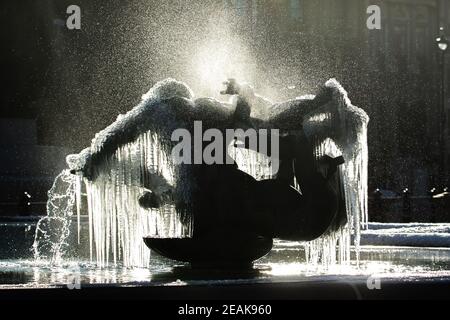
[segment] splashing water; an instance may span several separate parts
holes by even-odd
[[[69,170],[64,170],[58,175],[53,184],[52,188],[48,191],[47,212],[47,216],[41,219],[36,226],[35,239],[33,246],[34,255],[36,260],[45,260],[53,264],[57,265],[61,263],[64,254],[68,246],[67,240],[70,233],[71,219],[73,215],[76,204],[76,188],[78,184],[76,177],[70,174]]]
[[[66,241],[69,235],[72,217],[77,210],[78,232],[80,232],[80,223],[81,209],[86,206],[89,224],[88,228],[91,260],[101,267],[107,266],[110,262],[116,265],[119,261],[125,266],[147,267],[150,260],[150,252],[143,242],[143,236],[167,238],[189,237],[192,233],[192,223],[183,219],[173,204],[167,204],[157,209],[148,210],[141,207],[138,202],[139,197],[147,190],[143,187],[148,169],[159,172],[172,184],[173,168],[156,135],[148,132],[139,136],[136,141],[120,147],[113,155],[102,161],[100,166],[96,167],[98,177],[93,181],[70,174],[69,170],[63,171],[55,180],[54,185],[50,191],[47,206],[48,216],[38,222],[34,246],[35,258],[49,260],[53,264],[60,262],[68,246]]]
[[[170,116],[166,119],[159,117],[155,127],[142,130],[143,113],[154,104],[161,105],[160,101],[175,96],[191,97],[191,92],[174,80],[169,79],[156,85],[144,96],[141,104],[125,115],[121,115],[115,123],[96,135],[90,148],[86,149],[77,155],[71,155],[66,158],[70,168],[75,171],[90,162],[92,154],[97,154],[97,161],[95,165],[89,167],[92,171],[93,179],[72,175],[66,170],[55,180],[54,187],[49,191],[48,216],[41,221],[39,225],[45,225],[49,221],[64,221],[60,228],[55,227],[48,231],[38,231],[34,245],[37,258],[46,258],[50,255],[60,259],[64,254],[67,247],[66,240],[69,234],[70,218],[74,213],[76,206],[78,225],[78,232],[80,232],[80,216],[82,211],[87,211],[88,218],[89,250],[90,259],[102,267],[111,263],[115,265],[119,263],[126,267],[147,267],[150,260],[150,252],[143,242],[143,237],[180,238],[192,236],[192,219],[186,215],[184,208],[176,208],[172,198],[157,209],[144,209],[137,200],[145,193],[165,194],[170,191],[176,194],[178,199],[190,198],[190,184],[183,182],[190,179],[184,168],[173,164],[170,151],[172,146],[167,134],[180,126]],[[118,149],[110,154],[104,150],[109,138]],[[122,139],[128,133],[131,142],[122,145],[114,139]],[[130,127],[139,130],[137,137],[128,131]],[[158,129],[158,125],[165,128],[167,132]],[[54,205],[59,199],[63,204]],[[151,125],[154,121],[146,121]]]

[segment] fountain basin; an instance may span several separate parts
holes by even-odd
[[[237,268],[206,270],[196,270],[181,262],[174,262],[154,252],[151,257],[151,264],[145,268],[127,268],[120,264],[101,267],[90,261],[88,255],[65,260],[62,264],[51,266],[48,261],[35,261],[25,249],[25,246],[28,232],[32,232],[35,223],[18,219],[11,219],[0,222],[0,230],[11,238],[0,246],[0,283],[0,299],[29,298],[48,298],[67,299],[76,298],[97,299],[104,296],[121,298],[170,299],[184,299],[222,297],[262,299],[266,298],[279,299],[284,298],[371,299],[432,298],[448,297],[450,285],[450,248],[438,247],[388,246],[362,245],[359,251],[360,261],[358,266],[355,261],[357,255],[352,247],[352,256],[353,262],[349,265],[339,265],[328,268],[308,264],[305,259],[305,252],[302,243],[274,240],[272,250],[254,263],[253,272]],[[367,281],[372,278],[381,280],[381,290],[370,290],[367,286]],[[236,236],[233,244],[236,251],[246,245],[246,241]],[[23,243],[24,249],[8,256],[9,248]],[[75,280],[80,283],[81,290],[70,290],[69,286],[74,284]],[[80,253],[89,252],[88,239],[82,239],[82,243],[87,242],[87,246],[79,249]],[[158,244],[162,248],[171,243],[160,239]],[[383,225],[383,229],[405,226]],[[216,246],[211,244],[211,250],[220,248],[216,242]],[[182,245],[182,242],[174,242],[170,245]],[[432,225],[434,232],[440,226]],[[370,229],[377,229],[374,224]],[[225,252],[229,255],[236,252]],[[87,227],[85,222],[81,227]]]
[[[195,238],[173,239],[144,238],[144,242],[148,247],[164,257],[183,262],[189,262],[194,268],[236,268],[240,269],[251,268],[254,261],[266,255],[271,251],[273,244],[273,239],[265,237],[247,234],[234,235],[231,236],[223,237],[216,235],[199,239]]]
[[[48,263],[31,260],[0,260],[0,300],[20,298],[82,299],[122,298],[129,299],[209,299],[213,298],[248,299],[407,299],[422,298],[428,299],[448,297],[450,285],[450,248],[378,247],[368,247],[364,246],[360,248],[361,259],[359,265],[336,266],[328,269],[310,265],[304,261],[304,249],[297,243],[276,241],[270,253],[256,262],[253,273],[236,269],[213,272],[194,270],[181,263],[177,264],[156,254],[152,254],[152,264],[147,268],[127,268],[120,265],[101,268],[88,261],[67,261],[63,265],[50,267]],[[381,283],[381,290],[367,288],[368,279],[379,279]],[[80,285],[80,290],[69,288],[76,280]]]

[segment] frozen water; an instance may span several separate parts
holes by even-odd
[[[111,261],[115,264],[120,260],[126,266],[149,266],[150,252],[143,242],[143,237],[148,236],[169,238],[186,237],[192,235],[190,216],[186,216],[182,210],[176,208],[175,203],[171,198],[174,192],[181,198],[189,198],[189,184],[181,180],[188,178],[182,174],[176,174],[181,168],[175,167],[171,159],[171,145],[168,135],[172,128],[182,127],[182,125],[171,119],[164,119],[164,113],[158,114],[160,117],[156,119],[142,119],[147,108],[156,108],[155,104],[161,105],[165,99],[176,97],[190,99],[194,96],[187,86],[170,78],[157,84],[144,96],[142,104],[120,118],[112,125],[96,135],[89,152],[80,154],[80,162],[84,172],[91,171],[93,176],[83,179],[86,189],[91,249],[91,259],[95,259],[100,266],[106,265]],[[150,192],[169,200],[158,209],[143,209],[136,200],[145,192]],[[159,130],[158,124],[162,127],[166,125],[166,132]],[[71,169],[77,170],[80,166],[76,163]],[[130,141],[123,145],[122,141]],[[108,149],[116,151],[108,153]],[[144,120],[149,123],[143,125]]]
[[[49,218],[44,218],[40,224],[72,215],[75,203],[79,222],[81,211],[87,211],[89,219],[90,258],[100,266],[121,262],[126,266],[149,266],[150,252],[143,242],[143,237],[148,236],[170,238],[191,236],[191,228],[192,222],[182,209],[176,209],[174,201],[168,201],[158,209],[143,209],[138,203],[138,198],[145,192],[151,192],[170,200],[173,193],[179,198],[189,198],[189,184],[182,182],[187,179],[187,173],[174,166],[170,158],[170,134],[174,128],[183,127],[166,113],[157,113],[155,120],[144,116],[148,108],[164,107],[162,102],[175,96],[189,99],[193,97],[189,88],[180,82],[170,79],[157,83],[143,98],[142,103],[125,115],[119,116],[116,122],[97,134],[93,140],[91,147],[84,150],[78,155],[71,155],[66,158],[71,171],[83,172],[83,175],[69,177],[68,170],[63,173],[64,180],[56,178],[55,185],[49,193]],[[58,193],[61,183],[68,183],[70,191],[64,194],[65,206],[52,206],[54,202],[63,196]],[[65,244],[61,235],[55,242],[51,252],[57,252],[58,257],[63,256]],[[40,228],[35,243],[38,256],[45,256],[48,250],[43,248],[43,243]],[[54,234],[65,234],[68,229],[65,224],[61,230],[55,228]],[[46,238],[50,239],[47,231]]]
[[[326,83],[326,87],[331,88],[333,93],[332,101],[315,111],[304,122],[304,127],[311,140],[315,142],[317,158],[323,155],[337,156],[343,155],[346,162],[340,169],[343,180],[348,220],[348,224],[337,232],[327,234],[317,240],[307,244],[308,259],[312,262],[328,265],[336,263],[350,263],[350,247],[352,237],[356,248],[358,250],[360,239],[360,230],[366,226],[368,219],[368,192],[367,188],[368,172],[367,126],[369,121],[367,114],[362,110],[352,105],[344,88],[335,80],[331,79]]]
[[[174,175],[174,169],[157,136],[147,131],[134,142],[120,147],[113,155],[96,170],[100,171],[94,182],[84,178],[87,197],[87,209],[89,217],[89,229],[91,248],[91,258],[95,258],[100,266],[108,265],[110,258],[115,265],[119,260],[126,266],[147,266],[149,262],[150,252],[143,242],[143,236],[162,237],[166,238],[185,237],[191,235],[190,222],[183,223],[181,215],[173,203],[168,203],[157,209],[145,209],[140,206],[137,200],[145,191],[158,192],[162,194],[170,188],[175,188]],[[148,190],[143,186],[152,184],[156,186]],[[143,180],[148,174],[151,182],[147,183]],[[151,174],[156,171],[156,175]]]
[[[63,254],[68,230],[67,224],[48,228],[52,232],[44,231],[43,227],[47,221],[62,221],[73,213],[76,206],[79,222],[81,212],[87,211],[89,220],[90,258],[100,266],[106,266],[110,263],[145,267],[149,265],[150,253],[141,239],[145,236],[171,238],[192,236],[192,220],[174,199],[189,204],[192,175],[186,167],[174,165],[171,156],[172,143],[169,137],[175,128],[184,128],[181,118],[190,114],[177,114],[177,105],[170,99],[176,97],[180,103],[190,106],[186,110],[194,110],[193,93],[185,84],[169,78],[157,84],[144,96],[141,103],[125,115],[118,116],[117,121],[96,135],[91,146],[77,155],[71,155],[67,159],[70,169],[84,174],[71,177],[66,170],[56,179],[54,187],[49,193],[48,217],[41,220],[36,237],[35,247],[38,256],[42,257],[49,251],[54,260],[60,260]],[[350,251],[351,241],[359,248],[360,230],[367,221],[367,129],[368,117],[362,110],[352,105],[345,91],[336,80],[330,80],[325,85],[334,93],[331,101],[305,119],[303,125],[309,137],[316,144],[316,157],[326,154],[333,156],[343,155],[347,162],[341,168],[345,189],[348,225],[306,245],[308,261],[317,264],[331,265],[337,262],[343,264],[351,261]],[[234,148],[230,153],[241,169],[259,180],[268,178],[272,175],[269,159],[253,151]],[[143,209],[136,200],[145,192],[151,192],[166,200],[160,209]],[[271,102],[261,97],[253,96],[255,103],[260,105],[256,112],[265,120],[267,113],[261,110]],[[274,108],[270,112],[276,113],[278,109]],[[66,193],[60,191],[65,186]],[[61,200],[61,204],[53,205]]]

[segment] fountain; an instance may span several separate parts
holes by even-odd
[[[209,127],[223,129],[232,114],[235,118],[239,108],[211,99],[193,99],[193,92],[185,85],[175,80],[167,79],[156,84],[143,98],[141,104],[125,115],[119,116],[116,122],[96,135],[91,146],[77,155],[67,156],[69,168],[59,175],[49,193],[48,215],[38,223],[34,246],[36,259],[46,258],[53,262],[60,262],[68,245],[67,240],[72,216],[76,210],[78,239],[80,235],[81,212],[88,212],[89,258],[100,267],[122,264],[127,267],[148,267],[151,262],[150,253],[143,241],[158,253],[180,261],[209,264],[213,262],[226,265],[231,262],[247,265],[267,254],[272,247],[272,238],[291,238],[295,240],[314,240],[305,244],[307,260],[311,263],[328,265],[350,263],[351,239],[358,249],[360,231],[367,221],[367,149],[366,134],[368,117],[362,110],[352,105],[345,91],[336,80],[331,80],[326,83],[320,96],[303,98],[271,106],[265,99],[254,94],[250,87],[243,88],[239,97],[244,97],[251,105],[252,119],[267,135],[267,128],[280,135],[293,132],[287,119],[302,130],[294,132],[293,136],[305,135],[311,143],[317,167],[324,155],[336,158],[343,155],[345,162],[335,175],[343,179],[338,187],[341,219],[333,216],[315,235],[302,235],[300,224],[297,230],[271,235],[249,230],[237,220],[227,228],[217,226],[214,220],[227,221],[204,204],[209,196],[202,195],[208,187],[200,181],[201,171],[193,165],[176,162],[172,153],[174,147],[173,132],[180,128],[195,131],[190,122],[199,118]],[[271,182],[279,174],[275,160],[278,156],[255,148],[238,147],[235,137],[225,139],[226,161],[232,160],[238,171],[222,163],[206,167],[208,177],[216,169],[228,178],[238,172],[246,173],[236,180],[217,180],[214,189],[228,182],[228,190],[236,188],[236,182],[246,185],[248,180]],[[296,174],[290,183],[300,196],[309,190],[302,190]],[[287,217],[270,218],[289,221],[275,223],[288,225],[299,222]],[[273,150],[279,136],[269,139]],[[327,202],[323,195],[318,193],[319,202]],[[221,189],[221,196],[228,197],[227,190]],[[255,215],[255,220],[264,220],[252,212],[243,214]],[[229,202],[237,201],[230,192]],[[312,212],[315,217],[324,213]],[[245,204],[239,203],[232,211]],[[194,155],[199,147],[194,146]],[[227,206],[226,200],[221,206]]]
[[[404,240],[404,231],[419,239],[421,230],[425,230],[427,243],[433,243],[430,232],[441,235],[439,243],[446,243],[449,225],[381,225],[367,222],[367,114],[351,104],[345,91],[336,80],[328,81],[316,97],[310,96],[271,106],[273,110],[269,116],[257,109],[259,129],[280,128],[280,168],[273,165],[273,152],[245,145],[241,136],[228,139],[225,155],[233,160],[231,168],[225,164],[207,166],[206,174],[198,175],[206,168],[176,161],[172,154],[173,148],[179,140],[173,140],[171,134],[178,128],[194,129],[185,121],[190,113],[180,113],[179,100],[203,114],[206,127],[221,127],[218,115],[233,115],[233,105],[210,99],[192,99],[193,95],[186,85],[170,79],[159,83],[148,92],[138,106],[95,136],[90,147],[78,154],[67,156],[68,167],[59,174],[48,194],[47,215],[35,224],[31,221],[0,223],[0,228],[25,229],[25,233],[34,233],[33,260],[10,259],[0,260],[0,276],[9,281],[0,285],[0,289],[17,287],[82,289],[89,296],[91,287],[110,290],[111,286],[148,286],[195,287],[201,297],[201,285],[232,283],[236,288],[235,296],[245,295],[245,284],[258,283],[263,291],[270,290],[279,282],[290,281],[298,285],[304,297],[310,297],[310,290],[302,291],[301,286],[308,288],[314,283],[328,282],[337,284],[339,291],[350,285],[351,291],[345,291],[344,296],[357,298],[377,296],[369,288],[392,287],[383,294],[410,293],[409,279],[418,279],[439,291],[439,284],[449,277],[450,250],[444,248],[400,247],[387,247],[385,233]],[[318,167],[332,172],[331,167],[320,167],[321,159],[345,159],[336,163],[337,173],[324,172],[325,176],[337,177],[339,209],[320,234],[280,234],[278,238],[234,225],[223,224],[219,214],[206,221],[204,213],[222,212],[220,207],[211,210],[210,205],[217,201],[221,207],[242,191],[228,175],[236,175],[253,185],[277,180],[283,170],[283,139],[301,134],[297,129],[283,136],[285,129],[280,123],[296,124],[298,105],[313,107],[301,118],[303,131],[311,143],[311,157]],[[215,185],[224,200],[207,198],[217,190],[201,181],[216,171],[224,173]],[[269,189],[275,193],[256,194],[258,198],[283,197],[286,189]],[[206,204],[200,215],[190,206],[192,197]],[[294,174],[291,189],[306,193]],[[385,246],[372,247],[374,237]],[[209,234],[197,233],[209,228],[213,231]],[[287,215],[288,225],[296,221]],[[19,295],[27,295],[29,291],[20,291]],[[272,144],[275,139],[261,140]],[[198,197],[198,188],[205,196]]]
[[[229,103],[207,98],[194,99],[192,91],[183,83],[170,79],[158,83],[145,95],[138,106],[96,135],[91,146],[78,154],[67,156],[68,167],[59,174],[50,190],[46,216],[37,221],[30,219],[0,222],[10,250],[0,246],[0,289],[21,287],[79,289],[89,296],[91,288],[106,290],[120,286],[154,288],[161,286],[195,288],[200,294],[202,285],[207,284],[212,291],[224,284],[233,284],[236,296],[245,295],[245,285],[260,285],[262,292],[287,281],[296,285],[306,298],[312,292],[300,290],[319,283],[335,283],[339,289],[352,288],[343,295],[356,298],[379,297],[375,291],[381,285],[380,294],[392,296],[414,292],[420,296],[420,288],[411,288],[411,279],[418,280],[421,285],[432,286],[437,294],[450,276],[450,250],[446,249],[450,227],[446,224],[387,224],[367,223],[367,115],[351,103],[341,85],[335,80],[328,81],[316,96],[301,97],[285,103],[273,104],[255,94],[252,101],[249,92],[239,92]],[[301,145],[300,150],[310,147],[311,158],[324,177],[335,177],[333,184],[339,192],[337,213],[314,233],[306,234],[293,215],[286,215],[273,223],[280,226],[276,233],[255,227],[254,221],[235,220],[241,215],[268,213],[280,206],[289,211],[295,207],[278,200],[290,201],[286,194],[306,192],[294,171],[288,190],[279,186],[277,180],[286,173],[286,150],[303,141],[301,136],[306,136],[310,144]],[[250,124],[267,134],[252,146],[251,135],[243,139],[242,132],[225,140],[223,157],[224,163],[208,165],[204,152],[200,164],[183,163],[173,150],[181,141],[172,137],[174,131],[181,128],[193,133],[200,113],[204,128],[218,128],[217,137],[229,127],[229,121],[223,127],[220,119],[231,119],[235,133]],[[261,206],[245,208],[243,200],[251,196],[242,186],[257,187],[253,196],[270,209],[260,211]],[[251,118],[245,118],[245,112],[237,113],[240,96],[251,101]],[[199,144],[202,150],[213,150],[206,130]],[[183,103],[196,112],[180,113]],[[275,160],[277,139],[279,139],[279,164]],[[305,107],[306,114],[297,114],[299,105]],[[266,135],[277,127],[278,135]],[[33,257],[26,253],[32,243]],[[239,212],[227,220],[229,211]],[[334,168],[324,165],[335,161]],[[296,130],[300,118],[302,130]],[[257,189],[267,183],[269,189]],[[245,111],[245,105],[240,104],[240,111]],[[26,290],[16,294],[28,295]],[[259,148],[262,141],[266,148]]]
[[[393,128],[397,120],[382,118],[389,111],[400,117],[402,108],[389,108],[398,102],[421,115],[426,113],[433,133],[434,85],[424,86],[413,99],[426,101],[421,108],[412,106],[408,81],[434,78],[410,69],[404,77],[397,77],[395,65],[411,55],[406,51],[393,60],[389,48],[398,44],[386,40],[380,48],[369,33],[342,32],[331,17],[325,21],[311,11],[322,12],[320,6],[306,4],[300,28],[294,27],[280,3],[252,5],[246,14],[236,16],[233,9],[238,2],[198,1],[150,4],[146,1],[100,3],[82,0],[82,31],[65,30],[63,4],[50,3],[10,10],[15,31],[28,30],[29,37],[12,36],[5,52],[6,60],[18,70],[7,71],[15,90],[5,108],[28,118],[27,109],[14,105],[20,100],[39,109],[42,143],[78,148],[113,115],[136,103],[133,99],[153,85],[158,78],[175,77],[190,85],[171,80],[161,81],[142,97],[139,105],[97,134],[84,151],[67,157],[67,168],[56,175],[57,159],[43,168],[39,167],[43,161],[27,143],[19,149],[26,156],[22,166],[32,169],[34,177],[25,169],[21,176],[1,176],[3,185],[33,182],[42,190],[42,173],[55,178],[45,209],[29,211],[42,217],[0,217],[0,298],[18,295],[33,296],[45,291],[63,297],[71,289],[85,295],[102,290],[112,295],[126,288],[145,293],[147,297],[174,297],[185,288],[187,298],[193,292],[206,291],[202,297],[219,297],[225,286],[236,288],[234,298],[262,297],[273,288],[304,293],[303,297],[314,298],[314,286],[325,285],[326,297],[396,297],[388,288],[391,283],[407,296],[420,294],[422,286],[448,285],[450,277],[450,224],[440,223],[369,223],[367,199],[368,161],[367,114],[353,105],[344,89],[336,80],[321,83],[330,74],[345,80],[352,98],[373,113],[377,128]],[[324,208],[331,196],[324,192],[304,192],[300,159],[322,176],[332,179],[331,187],[338,191],[336,208]],[[388,170],[395,162],[383,163],[383,150],[391,148],[401,136],[395,131],[395,139],[377,129],[372,132],[373,151],[373,172]],[[232,77],[255,84],[259,92],[278,101],[313,92],[322,83],[316,95],[307,95],[276,104],[255,94],[249,86],[235,93],[228,83],[223,93],[233,95],[230,100],[219,93],[222,80]],[[313,200],[305,212],[321,212],[322,220],[299,221],[295,212],[303,195]],[[416,53],[423,56],[426,69],[434,74],[432,50],[423,44]],[[421,128],[403,140],[417,147],[424,135]],[[380,205],[379,212],[389,222],[398,221],[392,212]],[[185,133],[193,136],[187,149],[178,143]],[[20,144],[19,129],[12,129],[11,144]],[[190,149],[194,164],[178,162]],[[394,82],[383,81],[384,67],[389,67]],[[29,20],[33,13],[46,13],[38,24]],[[409,114],[400,122],[411,124],[422,123]],[[406,180],[406,171],[400,171],[391,182]],[[430,221],[431,206],[420,214],[424,221]],[[14,165],[16,148],[5,154]],[[314,160],[313,165],[300,155],[302,150]],[[244,136],[252,128],[258,136],[254,146],[252,134]],[[426,290],[427,297],[439,294],[440,290]],[[275,141],[279,141],[280,163],[276,155]],[[306,234],[304,228],[309,222],[313,232]],[[228,160],[221,164],[210,164],[210,160]],[[387,27],[387,39],[396,40]],[[417,160],[418,167],[433,167]],[[195,121],[201,121],[203,129],[196,129]],[[334,285],[348,289],[344,295]],[[232,129],[232,138],[227,138],[227,129]],[[177,137],[172,135],[179,129],[184,129]],[[217,147],[221,136],[225,146]],[[374,173],[372,182],[382,176]],[[8,208],[1,214],[14,214]],[[382,64],[387,58],[393,66]],[[256,224],[258,215],[264,223]]]

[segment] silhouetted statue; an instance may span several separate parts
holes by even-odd
[[[255,94],[249,85],[240,85],[234,80],[227,81],[223,94],[234,96],[232,106],[210,98],[193,99],[193,92],[184,84],[171,78],[156,84],[143,99],[142,103],[97,135],[90,146],[78,155],[69,157],[68,162],[73,173],[79,173],[94,184],[96,179],[127,155],[120,148],[131,143],[148,131],[157,136],[161,153],[168,155],[174,144],[169,140],[173,131],[182,127],[193,133],[194,121],[202,121],[203,130],[214,128],[224,132],[229,129],[279,130],[279,169],[269,178],[259,179],[244,170],[234,161],[230,162],[229,146],[225,144],[222,164],[179,164],[171,169],[173,179],[168,180],[156,161],[150,169],[147,162],[138,159],[141,176],[128,181],[147,190],[135,197],[141,208],[152,210],[172,205],[184,217],[193,217],[194,225],[192,239],[146,239],[147,245],[165,255],[178,260],[197,262],[212,261],[226,262],[255,260],[270,250],[273,238],[303,241],[309,241],[338,230],[346,224],[348,215],[365,215],[367,150],[365,130],[369,118],[362,110],[351,105],[344,90],[335,80],[331,80],[313,97],[301,98],[277,104]],[[262,152],[243,139],[244,149],[255,152]],[[147,138],[140,143],[142,149],[155,140]],[[345,195],[352,197],[353,204],[347,209]],[[109,201],[101,192],[99,201]],[[269,137],[267,144],[274,144],[273,137]],[[351,174],[346,174],[342,182],[342,173],[351,170]],[[345,170],[338,169],[345,163]],[[148,159],[144,149],[143,158]]]
[[[199,179],[199,191],[194,198],[196,205],[194,224],[194,235],[215,233],[219,227],[225,230],[238,230],[268,237],[288,240],[309,241],[319,237],[331,229],[336,230],[345,224],[347,218],[343,200],[340,195],[340,183],[337,167],[345,162],[343,157],[333,158],[325,156],[318,162],[314,156],[313,146],[308,140],[302,128],[297,124],[302,122],[303,117],[316,108],[325,104],[331,99],[331,91],[324,90],[312,100],[292,103],[288,112],[295,108],[296,125],[292,126],[287,119],[287,115],[281,114],[263,123],[258,119],[252,119],[251,114],[253,107],[259,108],[259,112],[269,111],[272,105],[264,99],[253,94],[249,87],[243,89],[234,80],[226,82],[227,87],[223,94],[236,95],[236,107],[232,116],[234,127],[245,129],[267,127],[281,129],[284,133],[289,126],[294,127],[295,133],[286,134],[280,138],[280,169],[273,179],[258,181],[238,168],[236,164],[230,165],[204,165],[198,168],[197,175]],[[294,180],[298,182],[301,192],[293,187]],[[320,172],[327,172],[326,176]]]

